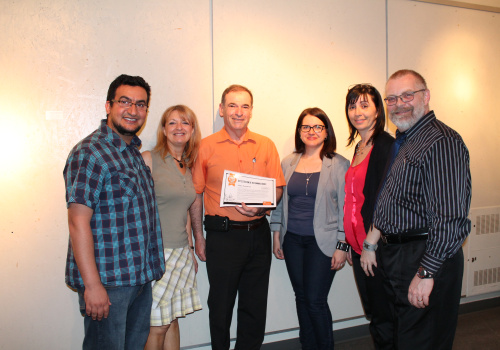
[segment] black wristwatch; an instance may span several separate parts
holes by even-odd
[[[350,245],[347,243],[342,242],[338,241],[336,246],[336,250],[337,249],[347,252],[349,251]]]
[[[422,266],[420,266],[417,271],[417,276],[421,279],[433,278],[433,273],[432,273],[427,270]]]

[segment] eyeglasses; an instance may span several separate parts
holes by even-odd
[[[121,99],[119,100],[111,100],[111,102],[117,103],[121,106],[120,107],[127,109],[134,105],[136,106],[137,110],[142,111],[143,111],[147,110],[148,106],[147,103],[143,102],[144,101],[137,102],[135,103],[129,100]]]
[[[309,132],[312,128],[314,132],[318,133],[322,132],[325,128],[325,126],[323,125],[312,125],[314,126],[306,125],[301,125],[299,128],[300,131],[305,133],[308,132]]]
[[[415,93],[424,91],[427,89],[422,89],[416,91],[410,92],[406,92],[398,96],[394,96],[396,95],[386,97],[384,100],[386,102],[387,106],[391,106],[397,104],[397,101],[399,97],[403,103],[410,102],[414,99],[414,97]]]

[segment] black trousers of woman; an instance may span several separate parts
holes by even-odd
[[[353,269],[356,282],[364,311],[366,316],[370,321],[369,329],[376,349],[381,350],[391,350],[395,348],[394,341],[394,319],[388,293],[384,290],[384,280],[386,277],[381,264],[379,251],[376,253],[377,263],[377,267],[373,266],[374,276],[367,276],[361,267],[360,262],[361,255],[352,250]]]

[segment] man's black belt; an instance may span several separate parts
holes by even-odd
[[[232,221],[227,217],[206,215],[204,223],[206,231],[213,231],[226,232],[230,230],[245,230],[249,231],[254,230],[258,228],[268,221],[265,216],[255,220],[247,221]]]
[[[229,220],[229,228],[232,229],[237,229],[250,231],[258,228],[264,224],[267,220],[265,216],[262,218],[250,221],[233,221]]]
[[[401,244],[413,241],[427,240],[428,236],[428,228],[424,228],[422,229],[414,230],[405,232],[400,234],[393,234],[382,232],[381,236],[381,240],[382,240],[384,244]]]

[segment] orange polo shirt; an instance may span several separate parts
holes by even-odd
[[[239,146],[232,140],[226,130],[223,128],[218,132],[202,139],[198,155],[192,170],[192,176],[195,189],[198,194],[204,193],[205,215],[214,215],[225,216],[234,221],[248,221],[256,219],[241,214],[233,207],[220,207],[220,196],[224,169],[232,171],[271,178],[275,178],[277,187],[286,185],[280,164],[279,155],[273,142],[266,137],[247,130],[243,141]]]

